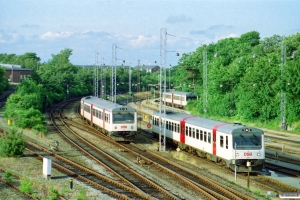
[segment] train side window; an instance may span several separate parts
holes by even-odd
[[[208,132],[208,143],[211,143],[211,134],[212,133]]]
[[[99,119],[102,119],[102,113],[103,112],[99,111]]]
[[[203,132],[204,131],[200,130],[200,140],[203,141]]]
[[[191,132],[192,134],[191,128],[190,126],[189,129],[189,137],[191,137]]]
[[[193,133],[192,131],[193,135],[192,133],[194,139],[195,137],[195,128],[192,129]]]
[[[174,127],[174,123],[172,121],[171,126],[171,130],[174,131],[175,131]]]
[[[199,139],[199,129],[196,129],[196,139]]]
[[[177,126],[177,132],[180,133],[180,127],[178,123]]]
[[[228,149],[228,136],[226,136],[226,149]]]
[[[169,121],[166,121],[166,130],[169,130]]]
[[[223,147],[224,145],[224,141],[223,136],[220,136],[220,147]]]
[[[95,116],[95,109],[92,109],[92,115]]]
[[[208,132],[204,131],[204,142],[207,142],[207,133]]]
[[[186,127],[186,136],[188,136],[188,127]]]

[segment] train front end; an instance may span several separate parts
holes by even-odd
[[[232,157],[230,167],[233,170],[235,170],[235,165],[237,168],[237,172],[241,172],[256,171],[256,172],[261,171],[264,166],[265,158],[264,135],[263,131],[257,128],[247,127],[243,126],[232,131]]]
[[[123,106],[121,107],[117,107],[112,110],[112,130],[113,131],[109,132],[109,137],[116,141],[118,141],[133,142],[135,138],[137,131],[137,113],[135,109],[127,106]]]

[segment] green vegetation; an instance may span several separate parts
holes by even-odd
[[[53,200],[55,200],[59,198],[60,196],[60,195],[58,191],[59,190],[57,190],[52,186],[50,189],[50,198],[48,199]]]
[[[20,191],[24,192],[25,193],[32,194],[33,192],[32,185],[32,181],[28,179],[30,178],[25,178],[23,177],[20,181],[20,185],[19,187]]]
[[[9,133],[5,134],[5,136],[4,138],[0,138],[0,156],[3,157],[19,157],[23,155],[23,152],[26,147],[26,145],[25,141],[22,136],[22,133],[18,133],[16,129],[11,129]]]
[[[12,173],[8,170],[6,170],[4,174],[4,180],[8,182],[9,183],[13,182],[12,181]]]
[[[86,200],[87,199],[86,194],[87,193],[85,189],[80,189],[78,194],[76,198],[76,200]]]
[[[300,33],[283,38],[277,35],[267,38],[261,39],[258,32],[253,31],[244,34],[237,38],[227,38],[208,45],[202,45],[193,52],[183,54],[180,59],[178,65],[167,70],[167,85],[178,90],[198,93],[199,100],[190,102],[187,107],[193,114],[226,121],[242,122],[252,125],[275,129],[280,129],[282,115],[281,106],[282,94],[286,95],[286,120],[290,129],[294,126],[294,132],[300,131],[300,69]],[[69,58],[72,54],[72,49],[65,49],[56,55],[52,55],[52,59],[45,63],[40,63],[40,58],[34,53],[28,53],[18,56],[14,54],[0,54],[0,62],[18,64],[24,67],[32,69],[32,77],[20,84],[15,94],[11,96],[6,106],[5,118],[12,120],[13,124],[19,127],[25,127],[32,128],[39,132],[45,133],[44,120],[41,113],[50,105],[68,98],[84,95],[93,95],[93,68],[84,68],[71,64]],[[136,68],[132,68],[131,88],[132,92],[141,91],[150,91],[154,95],[158,82],[159,72],[149,73],[143,67],[140,72]],[[118,92],[128,92],[129,85],[129,66],[117,67],[116,78]],[[110,69],[108,65],[105,72],[106,80],[106,94],[109,95],[111,80]],[[0,68],[0,95],[7,86],[7,81],[1,79],[3,72]],[[205,66],[207,70],[207,88],[203,87],[203,74]],[[207,93],[207,103],[203,98]]]

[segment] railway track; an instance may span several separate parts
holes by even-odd
[[[71,144],[81,151],[91,159],[92,159],[112,173],[117,177],[125,184],[134,189],[136,194],[141,196],[138,198],[145,199],[153,198],[162,199],[180,199],[170,192],[166,190],[157,184],[146,178],[142,175],[136,172],[128,166],[124,164],[115,158],[99,148],[95,145],[85,139],[81,136],[70,129],[63,119],[64,118],[61,114],[61,109],[66,105],[61,105],[53,109],[51,116],[55,116],[56,117],[51,119],[53,123],[63,137]],[[137,198],[137,197],[127,192],[128,198]]]
[[[148,155],[146,162],[144,153],[149,154],[149,152],[146,152],[142,149],[140,149],[135,146],[131,145],[130,148],[125,144],[121,144],[124,146],[118,147],[122,149],[122,157],[126,153],[131,153],[134,157],[141,156],[144,166],[149,170],[151,167],[151,173],[158,170],[160,174],[157,176],[162,176],[165,174],[169,174],[167,179],[170,183],[170,178],[173,177],[173,181],[172,184],[176,185],[176,183],[183,183],[187,186],[189,186],[193,192],[201,194],[209,199],[213,198],[220,199],[252,199],[247,196],[233,190],[220,184],[209,179],[208,181],[206,177],[201,177],[198,175],[194,174],[193,180],[189,179],[187,175],[193,173],[189,170],[188,172],[179,166],[174,166],[175,164],[168,163],[168,168],[172,168],[170,167],[173,166],[174,171],[166,168],[166,160],[162,163],[158,163],[153,153],[151,160]],[[69,124],[73,126],[78,127],[74,121],[67,120]],[[114,145],[120,145],[118,142]],[[185,173],[179,171],[185,171],[186,175]],[[163,169],[163,175],[161,172]],[[184,173],[181,176],[180,173]],[[135,148],[134,150],[131,148]],[[160,160],[163,158],[159,159]]]

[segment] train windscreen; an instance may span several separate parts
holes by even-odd
[[[235,143],[236,145],[236,149],[239,150],[257,150],[262,148],[262,134],[260,133],[248,133],[243,132],[239,133],[234,133],[233,136],[233,150],[235,147]]]
[[[135,121],[135,117],[134,119],[135,113],[136,112],[124,111],[121,111],[117,112],[113,112],[113,123],[116,124],[122,124],[126,123],[126,124],[130,123],[128,124],[133,124]]]

